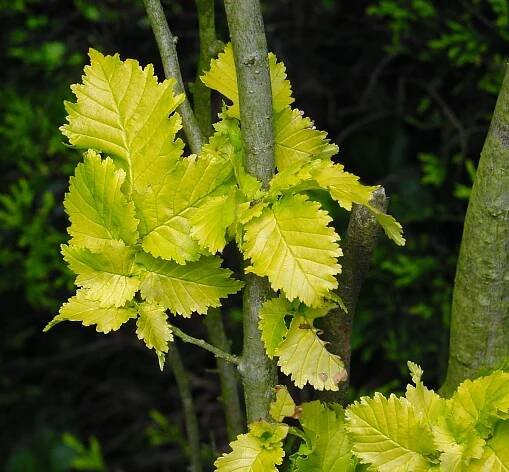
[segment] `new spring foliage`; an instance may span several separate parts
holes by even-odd
[[[277,466],[283,464],[284,439],[281,433],[286,431],[300,442],[288,458],[286,470],[293,472],[351,472],[365,470],[381,472],[501,472],[509,470],[509,372],[496,371],[487,376],[463,382],[450,399],[444,399],[421,383],[422,369],[409,361],[413,385],[408,385],[405,396],[384,396],[378,392],[372,397],[363,397],[344,410],[338,405],[326,405],[315,401],[296,406],[286,388],[278,386],[270,411],[273,420],[271,431],[280,433],[270,435],[268,425],[264,423],[263,441],[256,433],[262,423],[251,425],[249,433],[231,444],[232,452],[223,455],[215,463],[218,472],[244,472],[260,470],[278,471]],[[281,429],[285,418],[299,419],[299,426],[287,430]],[[258,461],[264,459],[267,469],[257,469]]]
[[[264,304],[259,325],[269,357],[277,357],[279,366],[300,387],[308,383],[317,389],[335,390],[346,374],[340,358],[329,353],[313,321],[329,312],[341,267],[339,237],[331,225],[331,216],[306,192],[317,189],[329,193],[343,208],[350,210],[355,202],[371,210],[392,240],[404,245],[399,223],[368,204],[375,188],[362,185],[358,178],[330,159],[338,151],[301,111],[292,108],[292,91],[283,65],[270,53],[269,58],[272,87],[277,171],[267,190],[245,170],[235,66],[231,45],[227,45],[202,79],[207,86],[222,93],[227,100],[214,133],[199,155],[183,156],[184,143],[175,136],[181,127],[181,118],[175,111],[184,97],[173,93],[174,80],[157,81],[151,65],[141,68],[137,61],[104,55],[91,49],[82,83],[72,86],[77,102],[66,104],[68,122],[61,129],[73,147],[85,150],[83,162],[79,163],[64,202],[71,223],[68,229],[71,240],[61,248],[66,261],[76,276],[77,293],[63,307],[46,329],[63,320],[78,321],[105,333],[115,330],[130,319],[136,319],[136,335],[155,351],[162,365],[173,335],[167,315],[189,317],[193,313],[206,314],[209,307],[219,307],[223,298],[238,291],[243,286],[224,265],[219,255],[229,241],[235,241],[248,263],[245,270],[268,278],[278,297]]]

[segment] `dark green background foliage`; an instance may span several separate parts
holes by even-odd
[[[298,104],[341,148],[339,160],[369,184],[382,183],[389,192],[391,211],[404,226],[408,243],[403,250],[382,239],[363,290],[355,325],[352,381],[356,395],[377,390],[399,390],[406,381],[406,359],[422,364],[430,384],[437,386],[444,375],[452,283],[466,205],[477,161],[495,101],[509,43],[509,8],[506,0],[458,0],[443,2],[425,0],[315,1],[270,0],[263,3],[269,46],[286,64]],[[109,470],[183,470],[186,448],[179,400],[170,371],[159,372],[154,356],[141,346],[128,328],[107,337],[70,323],[43,335],[41,330],[72,290],[72,281],[59,255],[59,244],[66,240],[62,198],[79,154],[65,146],[58,130],[65,118],[62,100],[70,98],[69,83],[79,82],[88,47],[153,63],[161,75],[156,48],[140,2],[133,0],[1,0],[0,175],[0,290],[3,312],[0,340],[0,458],[6,471],[104,470],[103,455]],[[208,354],[183,346],[199,413],[202,435],[204,460],[208,463],[225,441],[213,363]],[[165,1],[165,8],[176,36],[184,78],[193,81],[198,52],[195,6],[191,0]],[[235,299],[225,313],[230,334],[241,328]],[[325,202],[333,213],[339,231],[343,234],[348,220],[331,202]],[[224,15],[219,4],[217,11],[221,39],[226,39]],[[190,320],[185,326],[197,336],[205,335],[199,323]]]

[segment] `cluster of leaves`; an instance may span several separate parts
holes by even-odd
[[[335,390],[345,373],[340,359],[328,353],[312,325],[315,318],[325,315],[332,306],[327,300],[334,299],[341,250],[329,214],[306,194],[311,190],[327,191],[347,211],[356,203],[368,207],[394,242],[404,244],[400,225],[392,217],[369,205],[374,187],[365,186],[330,158],[338,151],[301,111],[292,108],[291,87],[282,64],[271,53],[269,60],[273,97],[276,173],[267,189],[245,171],[235,65],[232,47],[228,44],[202,79],[207,86],[220,92],[232,102],[224,108],[214,134],[198,156],[183,157],[183,142],[175,136],[181,125],[180,116],[174,112],[184,97],[173,95],[173,79],[158,83],[151,65],[142,69],[136,61],[90,51],[91,64],[86,66],[82,84],[72,86],[78,102],[66,104],[68,123],[61,128],[73,146],[87,150],[71,181],[64,205],[71,222],[69,244],[61,247],[64,258],[75,275],[78,292],[67,302],[46,329],[63,320],[79,321],[107,334],[132,318],[137,318],[137,336],[157,352],[161,368],[173,336],[166,313],[188,317],[194,312],[205,314],[208,308],[220,306],[220,299],[240,290],[242,283],[230,277],[231,271],[222,268],[218,253],[233,239],[250,264],[245,270],[268,278],[274,291],[282,291],[279,299],[264,306],[261,324],[278,323],[278,336],[265,343],[270,356],[278,355],[280,367],[301,387],[308,382],[316,388]],[[283,329],[286,314],[293,317],[288,329]]]
[[[282,465],[285,454],[284,440],[287,435],[299,438],[300,446],[286,449],[290,454],[287,470],[298,472],[352,472],[358,470],[370,470],[384,472],[429,471],[457,472],[468,471],[504,471],[509,467],[509,373],[502,371],[462,383],[450,399],[445,399],[423,385],[421,378],[423,373],[418,365],[408,362],[414,385],[408,385],[405,396],[385,396],[377,392],[373,397],[364,397],[343,410],[339,405],[325,405],[317,401],[296,405],[285,387],[278,387],[270,412],[274,423],[260,422],[251,425],[249,433],[241,436],[231,444],[232,452],[223,455],[215,463],[218,472],[276,471],[276,465]],[[289,426],[281,422],[286,418],[297,419],[300,427]]]

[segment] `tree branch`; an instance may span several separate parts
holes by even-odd
[[[177,38],[173,36],[169,28],[163,9],[159,0],[143,0],[148,17],[158,46],[166,78],[172,78],[176,79],[175,92],[185,94],[185,90],[180,70],[176,48],[176,42]],[[178,111],[182,117],[183,127],[187,140],[192,152],[196,154],[199,152],[203,144],[203,137],[198,124],[186,95],[184,102],[179,106]]]
[[[331,352],[340,356],[345,364],[348,375],[347,380],[340,385],[338,392],[320,392],[319,396],[323,401],[346,403],[349,384],[351,349],[351,337],[355,312],[361,288],[368,271],[371,257],[377,243],[380,227],[372,213],[366,207],[355,204],[352,209],[348,227],[346,239],[343,245],[342,271],[338,279],[339,285],[338,294],[342,299],[348,311],[347,313],[339,307],[328,314],[323,321],[324,339],[329,342],[328,348]],[[381,187],[373,192],[373,196],[370,202],[373,206],[383,211],[387,210],[387,200],[384,189]]]
[[[272,96],[268,60],[268,53],[259,0],[225,0],[226,15],[234,52],[239,93],[242,137],[245,151],[245,163],[247,171],[261,181],[266,189],[274,172],[274,141],[272,123]],[[258,328],[259,314],[262,303],[269,297],[271,292],[267,279],[248,274],[244,291],[243,306],[244,339],[242,360],[239,368],[243,381],[248,423],[267,417],[276,379],[276,371],[274,363],[267,358]]]
[[[214,49],[215,43],[214,0],[196,0],[198,10],[200,43],[200,58],[195,87],[195,116],[187,98],[178,110],[182,117],[184,130],[192,152],[198,155],[204,142],[203,135],[207,136],[212,133],[210,90],[202,84],[199,78],[200,73],[206,68],[215,54]],[[218,358],[218,371],[224,400],[228,402],[228,406],[225,410],[226,423],[228,431],[235,436],[240,433],[239,426],[243,424],[243,417],[240,407],[234,406],[239,404],[236,373],[233,366],[219,359],[224,359],[231,363],[238,364],[238,359],[228,353],[227,344],[219,344],[218,349],[212,350],[214,347],[204,341],[193,338],[173,327],[186,337],[184,341],[192,343],[210,351]],[[158,45],[166,77],[173,77],[177,79],[176,92],[185,93],[175,45],[175,39],[172,35],[159,0],[144,0],[145,7]],[[216,344],[212,338],[213,332],[217,339],[226,339],[222,318],[213,316],[206,324],[209,336],[213,344]]]
[[[200,48],[200,53],[197,73],[195,82],[193,87],[194,109],[197,120],[204,136],[209,136],[213,134],[211,111],[211,90],[203,84],[200,78],[204,71],[208,70],[211,59],[215,56],[213,46],[216,41],[214,0],[195,0],[197,11],[199,28]]]
[[[236,436],[242,433],[245,429],[244,418],[240,402],[238,387],[238,373],[232,364],[221,358],[217,358],[218,374],[220,379],[221,393],[221,401],[223,405],[226,421],[227,433],[229,440],[234,440]],[[215,346],[225,352],[230,352],[230,344],[225,332],[220,309],[209,309],[204,321],[210,342]]]
[[[207,351],[211,352],[216,358],[220,358],[225,360],[231,363],[238,365],[240,361],[238,357],[233,355],[218,348],[208,343],[204,340],[193,337],[187,334],[175,326],[170,324],[170,328],[173,334],[178,337],[184,342],[196,345]]]
[[[202,472],[203,468],[200,458],[200,444],[199,427],[193,401],[187,373],[183,364],[178,350],[175,343],[170,343],[168,361],[173,371],[183,406],[184,418],[186,426],[186,431],[189,444],[189,457],[191,464],[190,472]]]

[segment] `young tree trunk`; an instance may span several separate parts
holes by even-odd
[[[274,142],[272,124],[272,96],[268,60],[268,53],[259,0],[225,0],[225,9],[235,57],[239,93],[242,130],[242,136],[245,148],[245,164],[248,172],[258,178],[266,189],[274,171]],[[267,417],[274,386],[276,382],[276,371],[274,363],[267,358],[258,327],[259,313],[262,304],[270,295],[270,287],[267,280],[250,274],[246,278],[246,286],[244,290],[244,335],[243,354],[240,369],[244,387],[248,423]]]
[[[453,297],[448,372],[442,390],[445,395],[449,394],[465,379],[475,377],[481,370],[499,367],[509,356],[509,67],[507,69],[481,156],[467,211],[457,268]]]

